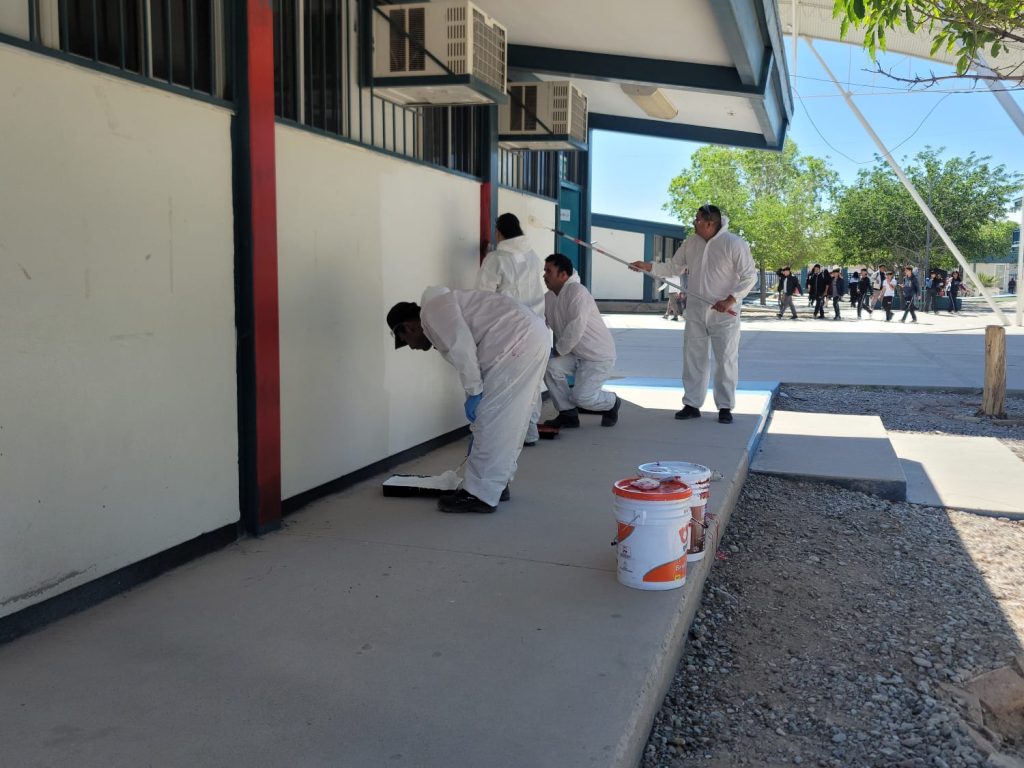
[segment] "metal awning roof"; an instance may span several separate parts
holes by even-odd
[[[473,0],[508,29],[510,80],[571,79],[588,95],[591,128],[767,149],[780,149],[793,111],[782,41],[775,0],[646,0],[642,3],[623,3],[617,0]],[[622,89],[623,84],[656,88],[675,117],[655,117]]]
[[[781,26],[786,35],[796,34],[809,38],[842,42],[861,46],[864,34],[853,27],[849,30],[845,39],[840,36],[841,20],[833,17],[833,0],[778,0],[778,14]],[[904,27],[886,30],[886,51],[953,65],[957,57],[943,48],[931,54],[932,38],[931,33],[923,27],[912,33]],[[988,65],[1018,64],[1024,59],[1024,52],[1018,46],[1003,53],[996,59],[988,59]]]

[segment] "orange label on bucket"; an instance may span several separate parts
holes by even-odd
[[[681,580],[685,578],[687,557],[684,555],[683,557],[656,567],[644,575],[643,582],[668,582]]]
[[[634,526],[619,522],[618,525],[618,530],[617,541],[621,542],[627,538],[635,529],[635,526]]]

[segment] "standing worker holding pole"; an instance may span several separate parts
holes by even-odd
[[[683,409],[675,414],[676,419],[684,420],[701,417],[700,409],[705,400],[710,376],[709,363],[709,341],[715,357],[714,398],[721,423],[732,423],[737,379],[740,326],[739,310],[742,300],[757,282],[757,271],[747,241],[728,231],[728,220],[715,205],[704,205],[698,209],[693,223],[695,232],[687,238],[669,261],[662,263],[636,261],[629,265],[632,270],[650,273],[660,277],[677,276],[689,270],[689,285],[712,303],[689,302],[685,311],[683,381],[684,385]]]

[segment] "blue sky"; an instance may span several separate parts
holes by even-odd
[[[971,87],[970,81],[940,83],[926,93],[907,92],[906,86],[870,71],[874,68],[866,52],[852,45],[820,41],[815,46],[839,80],[851,83],[855,102],[890,150],[905,141],[893,154],[902,162],[926,146],[945,147],[944,156],[990,155],[992,164],[1004,164],[1008,170],[1024,173],[1024,138],[985,85],[980,83],[975,93],[944,93]],[[669,181],[689,164],[690,155],[700,144],[595,131],[593,143],[594,212],[659,221],[673,221],[661,207],[666,200]],[[846,184],[855,180],[858,169],[872,165],[876,147],[839,94],[803,40],[797,52],[796,77],[792,80],[794,111],[789,133],[802,153],[828,158]],[[880,56],[880,63],[903,77],[910,72],[944,74],[949,68],[903,56]],[[1012,95],[1023,106],[1022,91]],[[791,43],[787,37],[787,56],[791,56]]]

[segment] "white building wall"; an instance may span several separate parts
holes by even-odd
[[[0,4],[0,33],[5,33],[23,39],[28,39],[29,33],[29,26],[28,3],[23,0],[3,0]]]
[[[591,291],[596,299],[619,299],[639,301],[643,299],[643,282],[646,278],[639,273],[633,272],[623,265],[604,255],[594,252],[592,256],[592,266]],[[626,261],[638,261],[644,259],[644,250],[645,236],[641,233],[630,232],[599,227],[591,227],[592,241],[599,247]]]
[[[277,163],[281,350],[282,494],[286,499],[464,425],[463,394],[454,370],[434,351],[395,350],[384,318],[395,301],[419,301],[426,286],[472,287],[479,261],[479,184],[475,181],[294,128],[277,126]]]
[[[239,519],[238,497],[230,114],[225,110],[0,44],[0,325],[0,617]]]
[[[537,254],[543,259],[552,253],[555,246],[553,229],[555,228],[556,212],[556,203],[536,196],[505,188],[498,188],[498,215],[509,212],[517,216],[524,232]]]

